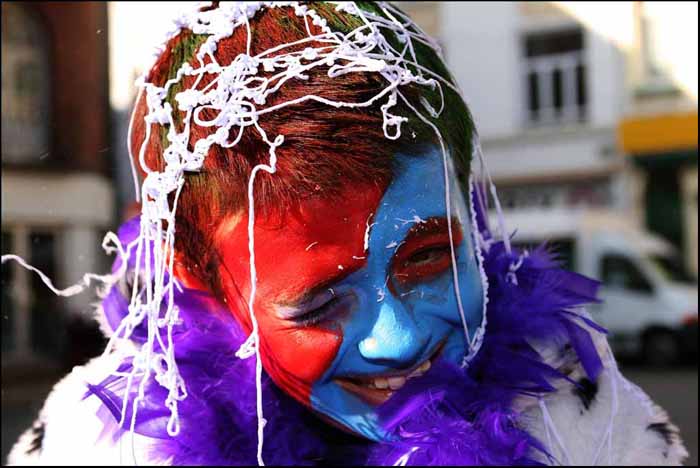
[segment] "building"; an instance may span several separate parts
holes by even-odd
[[[627,70],[631,85],[629,101],[618,127],[620,146],[629,159],[643,173],[644,187],[644,219],[647,226],[683,248],[688,269],[697,277],[698,271],[698,116],[697,107],[698,85],[697,64],[698,42],[697,3],[668,5],[654,2],[636,2],[634,11],[637,29],[637,40],[630,53],[634,58]]]
[[[501,203],[505,208],[586,206],[611,209],[667,238],[683,251],[687,266],[697,273],[697,3],[612,2],[604,5],[587,2],[398,2],[443,45],[445,56],[474,114],[490,173],[498,186]]]
[[[624,85],[620,79],[625,60],[616,45],[583,24],[569,13],[547,2],[521,3],[501,2],[443,5],[441,36],[447,58],[468,100],[478,126],[489,169],[498,186],[502,203],[506,208],[572,206],[578,205],[614,207],[623,210],[629,209],[632,201],[626,194],[634,191],[634,182],[625,171],[624,155],[616,149],[616,124],[624,99]]]
[[[94,2],[2,2],[2,254],[17,254],[46,273],[60,289],[78,282],[86,272],[104,272],[112,261],[100,249],[100,241],[106,231],[113,228],[115,219],[110,138],[107,63],[107,17],[105,4]],[[90,331],[96,330],[89,318],[92,298],[88,293],[67,299],[57,297],[33,274],[12,261],[2,265],[2,367],[24,374],[36,373],[39,368],[59,368],[76,364],[91,345]]]

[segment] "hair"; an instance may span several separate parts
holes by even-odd
[[[258,121],[269,136],[284,135],[284,143],[277,148],[277,171],[274,175],[262,174],[255,181],[255,213],[269,213],[275,210],[286,210],[310,196],[338,197],[346,184],[387,186],[396,170],[395,154],[404,150],[437,143],[435,132],[400,102],[393,111],[410,119],[402,127],[402,136],[396,140],[387,139],[382,128],[383,119],[379,103],[369,108],[337,108],[308,100],[261,116]],[[236,146],[226,149],[214,144],[209,151],[200,172],[186,174],[176,213],[177,232],[175,250],[187,254],[180,260],[195,277],[219,296],[218,256],[213,247],[213,234],[223,216],[247,210],[247,186],[252,167],[269,161],[268,146],[254,130],[248,128]],[[330,78],[324,65],[309,71],[307,81],[290,80],[265,103],[271,105],[310,94],[344,102],[363,102],[375,95],[387,85],[378,73],[352,73]],[[473,124],[465,103],[455,91],[443,85],[445,107],[439,118],[426,117],[438,128],[449,150],[462,183],[469,173]],[[292,8],[267,8],[260,11],[250,20],[252,56],[276,46],[308,37],[303,18],[298,17]],[[168,42],[148,74],[147,81],[161,87],[175,75],[184,62],[197,66],[196,52],[207,36],[183,30]],[[331,28],[346,33],[361,25],[359,18],[321,2],[311,2],[310,6],[327,21]],[[162,154],[167,142],[167,127],[154,124],[145,149],[145,163],[153,170],[162,170],[165,166]],[[224,66],[246,51],[247,28],[237,28],[232,35],[219,41],[215,54],[217,61]],[[145,139],[147,106],[143,95],[135,104],[130,144],[135,160]],[[450,82],[455,82],[437,53],[422,42],[414,41],[415,53],[420,64]],[[402,92],[416,109],[419,98],[425,98],[435,107],[439,106],[439,92],[424,86],[401,87]],[[186,76],[169,89],[166,100],[177,111],[175,94],[194,85],[194,77]],[[198,126],[192,122],[190,129],[190,145],[212,133],[216,128]],[[382,15],[381,9],[371,2],[357,2],[361,9]],[[175,111],[174,116],[178,131],[182,130],[184,113]],[[400,43],[392,33],[384,33],[386,39],[398,50]],[[215,78],[207,73],[197,87],[202,89]],[[213,118],[211,110],[202,110],[202,118]],[[313,34],[322,32],[316,25],[309,25]],[[285,50],[303,50],[309,43]]]

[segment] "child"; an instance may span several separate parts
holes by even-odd
[[[142,179],[142,213],[119,229],[121,249],[100,312],[106,334],[113,337],[105,354],[71,373],[54,388],[38,420],[14,448],[9,462],[183,464],[534,464],[678,464],[685,455],[676,430],[643,393],[620,375],[602,332],[580,307],[595,300],[596,282],[560,269],[544,249],[521,253],[493,237],[485,219],[486,191],[471,175],[472,155],[480,156],[476,132],[466,106],[433,41],[396,8],[382,3],[238,3],[227,5],[215,3],[182,17],[147,75],[133,114],[129,144]]]

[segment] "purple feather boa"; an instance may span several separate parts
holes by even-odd
[[[408,465],[532,465],[547,449],[523,429],[517,412],[512,409],[513,398],[524,395],[535,397],[554,391],[553,381],[567,378],[545,363],[529,342],[543,341],[557,349],[570,343],[591,380],[595,380],[603,366],[588,332],[577,323],[582,320],[599,331],[604,331],[572,310],[595,300],[598,282],[559,268],[552,254],[541,246],[523,258],[518,251],[507,252],[503,242],[493,242],[484,256],[483,264],[488,280],[487,324],[481,348],[465,369],[438,361],[424,377],[412,379],[378,410],[383,425],[395,435],[394,441],[382,443],[369,442],[330,427],[278,389],[266,374],[262,386],[266,425],[263,457],[269,465],[349,464],[392,465],[404,457]],[[175,465],[256,465],[255,359],[239,360],[234,354],[246,337],[225,307],[210,296],[189,289],[174,295],[183,322],[174,329],[176,360],[189,394],[179,405],[181,431],[177,437],[169,437],[165,428],[170,413],[163,405],[167,392],[155,382],[148,383],[145,400],[139,407],[134,431],[158,439],[150,456],[153,461],[166,461]],[[115,426],[120,419],[123,399],[128,396],[127,428],[135,389],[127,396],[124,377],[109,377],[97,385],[89,385],[87,396],[98,396],[114,418],[104,422]],[[127,300],[116,284],[102,302],[107,323],[114,329],[127,312]],[[138,236],[139,222],[138,217],[124,224],[118,234],[124,244]],[[145,341],[146,329],[137,328],[130,339],[139,344]],[[127,359],[119,370],[128,371],[132,366]],[[510,269],[522,260],[513,277]]]

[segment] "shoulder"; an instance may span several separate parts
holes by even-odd
[[[135,434],[132,444],[131,434],[118,427],[117,423],[98,398],[92,396],[84,399],[87,389],[87,383],[97,383],[108,375],[116,361],[115,355],[95,358],[83,366],[76,367],[65,377],[56,384],[48,396],[38,417],[29,429],[23,433],[13,447],[7,459],[9,465],[69,465],[144,464],[153,464],[147,455],[153,440]]]
[[[528,431],[543,443],[557,462],[568,465],[680,465],[688,454],[680,438],[678,428],[671,423],[667,414],[651,400],[647,394],[621,374],[604,336],[591,331],[591,335],[603,361],[604,369],[595,381],[589,380],[578,362],[570,360],[572,353],[566,349],[549,351],[548,360],[567,373],[576,384],[565,382],[555,391],[535,403],[526,403],[522,406]]]

